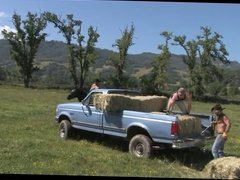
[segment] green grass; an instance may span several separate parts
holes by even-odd
[[[208,144],[206,153],[196,150],[191,151],[177,150],[166,150],[156,151],[152,159],[141,159],[133,157],[128,153],[127,143],[116,138],[88,133],[83,132],[75,139],[65,141],[60,138],[58,132],[58,124],[54,121],[56,104],[66,102],[67,90],[37,89],[27,89],[23,87],[0,85],[0,92],[1,96],[0,107],[0,131],[0,174],[20,174],[69,175],[100,176],[145,177],[178,178],[206,178],[202,170],[207,163],[212,159],[209,149],[212,146]],[[225,148],[226,154],[239,156],[240,145],[239,116],[240,118],[239,105],[222,105],[227,108],[225,112],[232,121],[232,127]],[[215,103],[193,102],[193,111],[198,112],[209,113],[210,109]]]

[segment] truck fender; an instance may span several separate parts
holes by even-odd
[[[58,120],[59,124],[62,120],[69,120],[71,123],[71,118],[69,117],[71,117],[69,113],[67,112],[63,112],[59,115]]]
[[[130,140],[134,135],[139,134],[143,134],[150,137],[151,138],[150,134],[149,133],[149,128],[145,125],[141,123],[137,122],[134,122],[130,124],[129,125],[127,128],[127,135]]]

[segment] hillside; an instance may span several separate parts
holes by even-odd
[[[62,64],[67,63],[67,58],[68,52],[66,46],[63,42],[57,41],[47,41],[40,44],[39,50],[36,57],[36,62],[53,62]],[[157,54],[149,53],[141,53],[143,54],[138,54],[134,55],[130,54],[127,56],[128,60],[127,64],[129,69],[135,68],[133,69],[144,68],[150,68],[152,60],[156,57]],[[0,61],[0,65],[11,63],[11,65],[14,61],[10,60],[9,51],[9,47],[10,47],[7,41],[2,39],[0,41],[0,55],[1,53]],[[96,69],[105,65],[109,55],[114,52],[109,50],[96,48],[97,56],[96,62],[94,66]],[[170,64],[170,69],[175,70],[173,69],[178,69],[182,70],[186,68],[185,67],[184,63],[181,61],[181,57],[177,55],[173,55],[172,57],[173,63]]]
[[[42,72],[38,75],[52,76],[53,75],[51,71],[57,69],[63,73],[68,73],[67,70],[68,59],[67,61],[68,51],[64,42],[57,41],[47,41],[40,44],[39,50],[36,57],[36,61],[37,65],[41,68]],[[151,64],[153,60],[157,55],[153,53],[144,53],[140,54],[129,54],[127,58],[126,72],[135,77],[139,77],[150,72],[151,68]],[[89,69],[96,74],[101,74],[106,76],[112,72],[112,68],[107,62],[109,56],[113,51],[102,49],[96,48],[97,58],[94,65]],[[172,55],[168,70],[170,82],[171,81],[175,82],[179,77],[180,73],[186,72],[186,66],[183,62],[180,55],[171,54]],[[0,67],[7,68],[11,66],[15,66],[15,62],[10,59],[9,50],[10,46],[6,40],[1,39],[0,42]],[[234,81],[240,88],[240,79],[239,75],[240,65],[237,61],[232,61],[229,65],[224,65],[226,72],[230,72],[232,81]],[[48,75],[47,75],[43,72],[48,72]]]

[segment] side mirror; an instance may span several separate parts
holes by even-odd
[[[86,100],[85,99],[80,102],[84,105],[86,105]]]

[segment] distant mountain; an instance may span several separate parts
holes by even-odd
[[[65,43],[58,41],[46,41],[41,43],[36,57],[36,61],[40,67],[45,67],[54,64],[62,65],[63,66],[67,66],[68,60],[68,51]],[[151,71],[151,64],[158,54],[150,53],[144,53],[140,54],[128,54],[127,59],[126,71],[133,76],[138,77],[148,73]],[[107,61],[109,56],[113,51],[105,49],[96,48],[97,58],[93,66],[90,70],[94,71],[94,72],[98,71],[102,71],[111,69],[112,67],[108,65]],[[171,59],[169,66],[168,71],[172,78],[178,79],[179,72],[186,72],[186,66],[182,60],[181,55],[172,54]],[[10,65],[14,65],[14,62],[10,58],[9,54],[10,46],[7,40],[1,39],[0,42],[0,67],[6,67]],[[223,66],[229,71],[235,72],[233,78],[234,77],[240,79],[235,73],[239,72],[240,68],[240,63],[233,61],[229,64]]]

